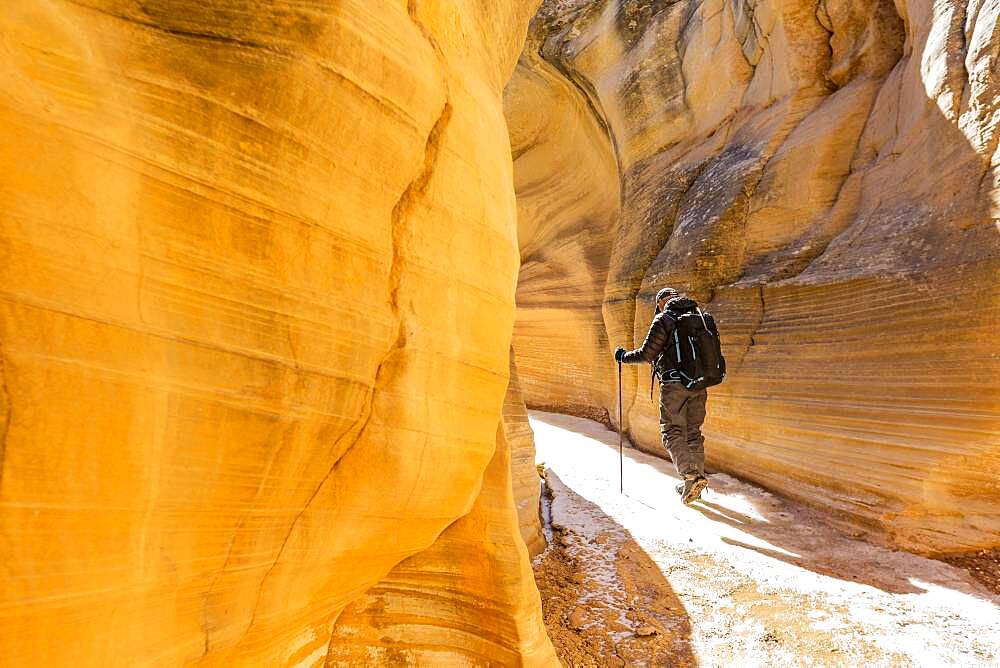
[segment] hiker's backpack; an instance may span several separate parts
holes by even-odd
[[[667,311],[675,325],[663,354],[673,367],[660,382],[676,381],[689,390],[699,390],[719,384],[726,378],[726,364],[721,349],[720,339],[716,325],[711,315],[703,312],[697,306],[680,312],[672,312],[668,304]]]

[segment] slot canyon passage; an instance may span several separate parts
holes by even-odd
[[[11,0],[0,8],[0,666],[667,665],[832,665],[983,664],[997,661],[1000,506],[1000,2],[996,0],[396,0]],[[684,508],[673,494],[645,368],[625,370],[622,426],[634,502],[617,493],[615,436],[584,417],[618,427],[615,347],[641,343],[659,286],[682,288],[718,319],[730,376],[710,393],[705,431],[711,484],[704,503]],[[546,495],[541,500],[535,448],[546,467]],[[898,645],[919,635],[928,654]]]

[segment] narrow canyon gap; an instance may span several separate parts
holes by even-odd
[[[640,345],[652,316],[652,296],[663,285],[685,289],[718,318],[729,365],[729,380],[710,392],[706,425],[708,464],[833,513],[852,530],[907,550],[933,554],[997,547],[1000,530],[1000,154],[1000,4],[977,0],[819,0],[683,0],[676,2],[624,0],[545,0],[529,27],[527,43],[504,98],[511,135],[521,257],[514,344],[528,406],[617,421],[617,381],[612,349]],[[649,400],[649,368],[625,367],[625,428],[640,448],[660,454],[657,407]]]

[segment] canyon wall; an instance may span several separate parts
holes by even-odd
[[[503,631],[472,624],[460,641],[510,662],[543,663],[551,659],[523,543],[511,479],[510,451],[500,422],[507,385],[518,257],[511,159],[501,98],[534,8],[533,2],[295,2],[283,0],[34,0],[0,7],[0,469],[0,665],[219,665],[314,666],[338,659],[361,665],[372,658],[343,652],[336,619],[349,604],[386,577],[396,584],[408,568],[455,569],[454,586],[484,589],[482,575],[497,574],[487,618]],[[420,612],[447,625],[448,615],[429,606]],[[454,561],[441,553],[448,541],[460,553]],[[471,578],[475,566],[495,569]]]
[[[653,294],[661,286],[675,286],[700,300],[719,320],[729,365],[729,380],[711,391],[706,429],[709,466],[748,478],[791,497],[836,511],[853,530],[923,553],[997,546],[1000,523],[1000,31],[1000,3],[988,0],[865,0],[861,2],[781,0],[546,0],[530,25],[527,43],[505,97],[515,168],[522,258],[514,341],[528,404],[616,417],[614,346],[638,346],[651,319]],[[656,410],[649,399],[649,367],[625,368],[625,425],[640,448],[660,453]]]
[[[535,461],[534,435],[528,420],[528,416],[512,347],[510,366],[510,379],[503,409],[503,436],[511,452],[512,489],[516,505],[519,529],[523,540],[531,556],[539,554],[545,547],[545,539],[542,533],[540,511],[541,481]]]

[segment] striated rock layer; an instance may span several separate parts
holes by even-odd
[[[1000,4],[983,0],[819,0],[683,0],[676,2],[625,0],[546,0],[530,26],[528,41],[505,97],[517,186],[522,261],[514,342],[528,404],[616,415],[615,372],[608,358],[615,345],[638,346],[650,321],[652,294],[664,284],[686,289],[718,316],[730,365],[730,380],[712,391],[706,428],[709,463],[801,500],[834,509],[847,521],[897,545],[927,553],[997,546],[1000,533],[1000,213]],[[648,368],[632,368],[625,371],[625,425],[642,448],[660,452],[656,412],[649,400]]]
[[[510,454],[496,442],[508,375],[517,258],[513,181],[501,93],[516,60],[533,2],[294,2],[290,0],[39,0],[0,7],[0,310],[0,564],[0,665],[322,665],[338,613],[407,558],[430,548],[424,563],[440,561],[440,533],[472,509],[474,515],[447,536],[468,550],[461,558],[505,567],[490,613],[518,631],[483,639],[488,629],[471,629],[464,643],[486,642],[505,658],[546,656],[505,468]],[[466,587],[491,575],[466,571]]]

